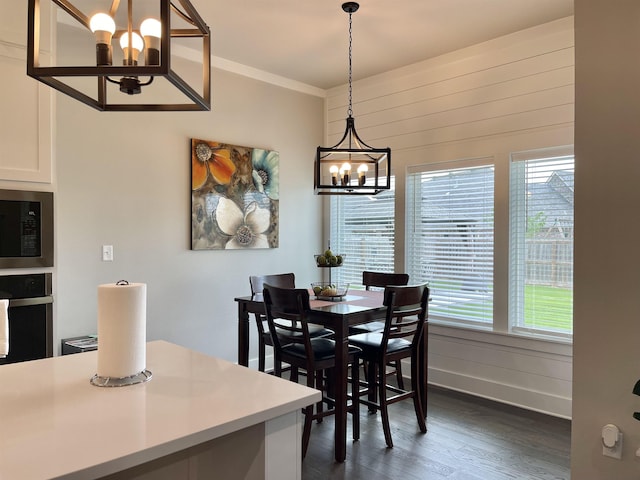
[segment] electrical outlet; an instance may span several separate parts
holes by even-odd
[[[102,260],[105,261],[113,261],[113,246],[111,245],[103,245],[102,248]]]

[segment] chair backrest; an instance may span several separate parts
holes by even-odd
[[[393,285],[399,285],[403,286],[409,284],[409,275],[405,273],[391,273],[383,272],[363,271],[362,278],[362,283],[368,291],[373,287],[378,287],[382,288]]]
[[[263,294],[264,284],[268,284],[283,288],[295,288],[295,277],[294,273],[284,273],[282,274],[276,274],[257,276],[250,276],[249,278],[252,296],[256,294]],[[255,313],[257,329],[260,335],[265,336],[267,333],[263,324],[265,318],[264,314]]]
[[[427,314],[429,291],[427,284],[406,286],[389,286],[385,288],[383,303],[387,308],[382,344],[385,350],[390,339],[403,338],[411,342],[412,346],[416,347],[423,333],[425,323],[427,319]]]
[[[277,356],[284,346],[299,344],[304,346],[307,358],[313,358],[307,318],[307,313],[310,308],[308,289],[281,288],[265,283],[263,292],[266,316]]]
[[[251,276],[249,277],[252,295],[259,293],[263,293],[264,284],[268,284],[274,286],[282,288],[295,288],[295,277],[294,273],[284,273],[282,274],[277,274],[257,276]]]

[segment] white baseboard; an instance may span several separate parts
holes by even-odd
[[[498,382],[466,375],[441,369],[429,368],[428,377],[429,384],[440,387],[514,406],[561,418],[571,419],[572,405],[572,399]],[[265,360],[266,370],[270,371],[273,367],[273,355],[267,354]],[[249,367],[258,370],[258,358],[254,358],[249,361]],[[403,362],[403,372],[409,372],[411,367]],[[411,381],[407,377],[407,382]]]
[[[273,370],[273,355],[268,353],[265,357],[265,370],[268,372],[272,370]],[[255,370],[258,370],[259,363],[257,357],[253,358],[250,358],[248,367]]]
[[[513,385],[503,384],[485,379],[467,376],[443,370],[429,368],[428,377],[429,384],[440,387],[453,390],[507,404],[553,416],[571,420],[572,402],[571,398],[562,397],[543,392],[526,389]]]

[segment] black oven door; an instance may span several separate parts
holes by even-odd
[[[9,321],[9,353],[6,358],[0,359],[0,365],[44,358],[53,356],[52,347],[52,306],[53,298],[49,296],[33,298],[13,299],[9,301],[8,315]]]

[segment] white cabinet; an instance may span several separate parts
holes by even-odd
[[[53,94],[50,88],[26,75],[27,30],[27,2],[21,0],[3,3],[3,13],[0,17],[0,70],[2,74],[0,93],[0,183],[4,181],[51,183],[53,170],[52,135]],[[43,39],[43,45],[48,49],[40,52],[43,64],[51,59],[50,38]],[[48,6],[47,2],[43,2],[43,9]]]

